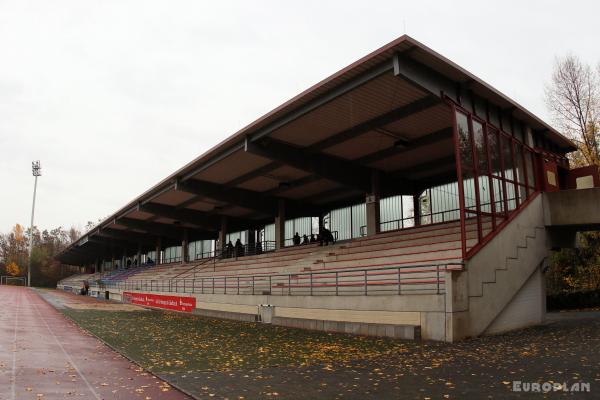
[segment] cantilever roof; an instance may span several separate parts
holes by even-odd
[[[65,262],[88,261],[108,253],[108,249],[156,236],[175,237],[185,228],[195,237],[212,237],[218,226],[217,216],[226,215],[233,221],[232,228],[268,222],[272,200],[284,199],[290,203],[290,216],[306,214],[322,208],[345,204],[361,199],[365,191],[359,179],[373,169],[391,178],[387,194],[408,193],[415,190],[414,182],[438,183],[450,181],[454,176],[450,110],[436,91],[439,87],[452,99],[455,88],[463,88],[528,125],[539,135],[543,135],[565,152],[573,150],[574,144],[523,107],[473,75],[414,39],[405,35],[371,53],[306,90],[232,135],[146,191],[109,217],[63,252],[59,258]],[[335,171],[345,171],[357,179],[351,181]],[[318,169],[324,162],[328,167],[326,172]]]

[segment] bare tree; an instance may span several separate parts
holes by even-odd
[[[579,149],[573,156],[573,160],[576,165],[591,164],[600,165],[600,64],[596,71],[572,54],[556,59],[551,82],[546,85],[545,94],[547,105],[551,112],[555,123],[563,132],[576,143]]]

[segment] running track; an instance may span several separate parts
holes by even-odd
[[[123,357],[80,329],[46,302],[34,291],[25,287],[0,286],[0,400],[33,399],[38,400],[61,399],[189,399],[185,395],[150,374],[146,373]]]

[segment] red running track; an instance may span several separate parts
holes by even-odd
[[[0,286],[0,400],[33,399],[37,400],[60,399],[189,399],[189,397],[169,386],[163,381],[146,372],[106,346],[101,342],[78,327],[45,301],[33,290],[24,287]]]

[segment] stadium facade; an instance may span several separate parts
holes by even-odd
[[[212,316],[316,329],[374,335],[451,341],[543,322],[545,311],[544,269],[550,249],[574,246],[575,232],[600,225],[600,181],[597,167],[571,168],[566,155],[576,149],[573,143],[526,109],[460,67],[408,36],[402,36],[312,87],[247,126],[139,196],[76,241],[57,257],[61,262],[81,266],[86,270],[59,283],[59,288],[78,290],[86,279],[94,295],[159,307],[170,302],[186,305],[182,310]],[[309,239],[325,228],[336,236],[335,244],[323,247]],[[296,232],[309,243],[293,245]]]

